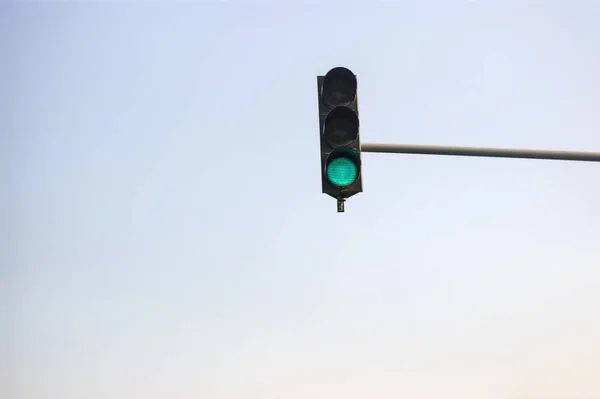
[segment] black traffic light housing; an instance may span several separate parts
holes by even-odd
[[[326,75],[317,77],[319,110],[319,123],[321,158],[322,189],[324,193],[338,200],[338,212],[344,212],[344,200],[362,191],[361,157],[359,127],[359,119],[357,93],[357,79],[353,72],[343,67],[337,67],[330,70]]]

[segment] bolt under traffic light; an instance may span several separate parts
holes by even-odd
[[[322,186],[323,192],[337,199],[339,212],[343,212],[343,202],[348,198],[362,191],[361,160],[359,129],[359,120],[357,98],[357,78],[349,69],[342,67],[332,68],[325,76],[318,76],[319,115],[320,129]]]

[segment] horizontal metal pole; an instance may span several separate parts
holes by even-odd
[[[401,144],[370,143],[361,143],[361,151],[365,152],[386,153],[414,154],[444,155],[482,157],[513,158],[538,159],[579,161],[600,162],[600,152],[561,151],[526,149],[494,148],[454,146],[421,145]]]

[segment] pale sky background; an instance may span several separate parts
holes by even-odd
[[[3,170],[0,288],[0,397],[8,399],[402,399],[600,399],[600,165],[591,163],[374,154],[363,154],[363,192],[347,201],[345,214],[337,214],[334,200],[321,193],[317,109],[316,76],[342,64],[358,75],[362,141],[515,147],[600,151],[600,1],[404,1],[341,6],[283,1],[258,4],[236,2],[172,3],[3,3],[0,13],[2,45],[1,139]]]

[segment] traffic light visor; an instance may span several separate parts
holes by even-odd
[[[357,139],[359,131],[359,120],[357,114],[352,109],[345,107],[336,107],[326,117],[323,129],[323,134],[326,141],[333,146],[342,146],[349,145]]]
[[[343,67],[336,67],[331,70],[325,75],[322,88],[322,94],[323,102],[330,107],[334,107],[343,105],[347,105],[353,102],[356,98],[357,84],[356,76],[348,69]]]
[[[340,150],[342,151],[337,151],[331,154],[327,162],[326,175],[329,182],[336,187],[343,188],[348,186],[357,180],[359,172],[358,158],[355,152],[351,150]]]

